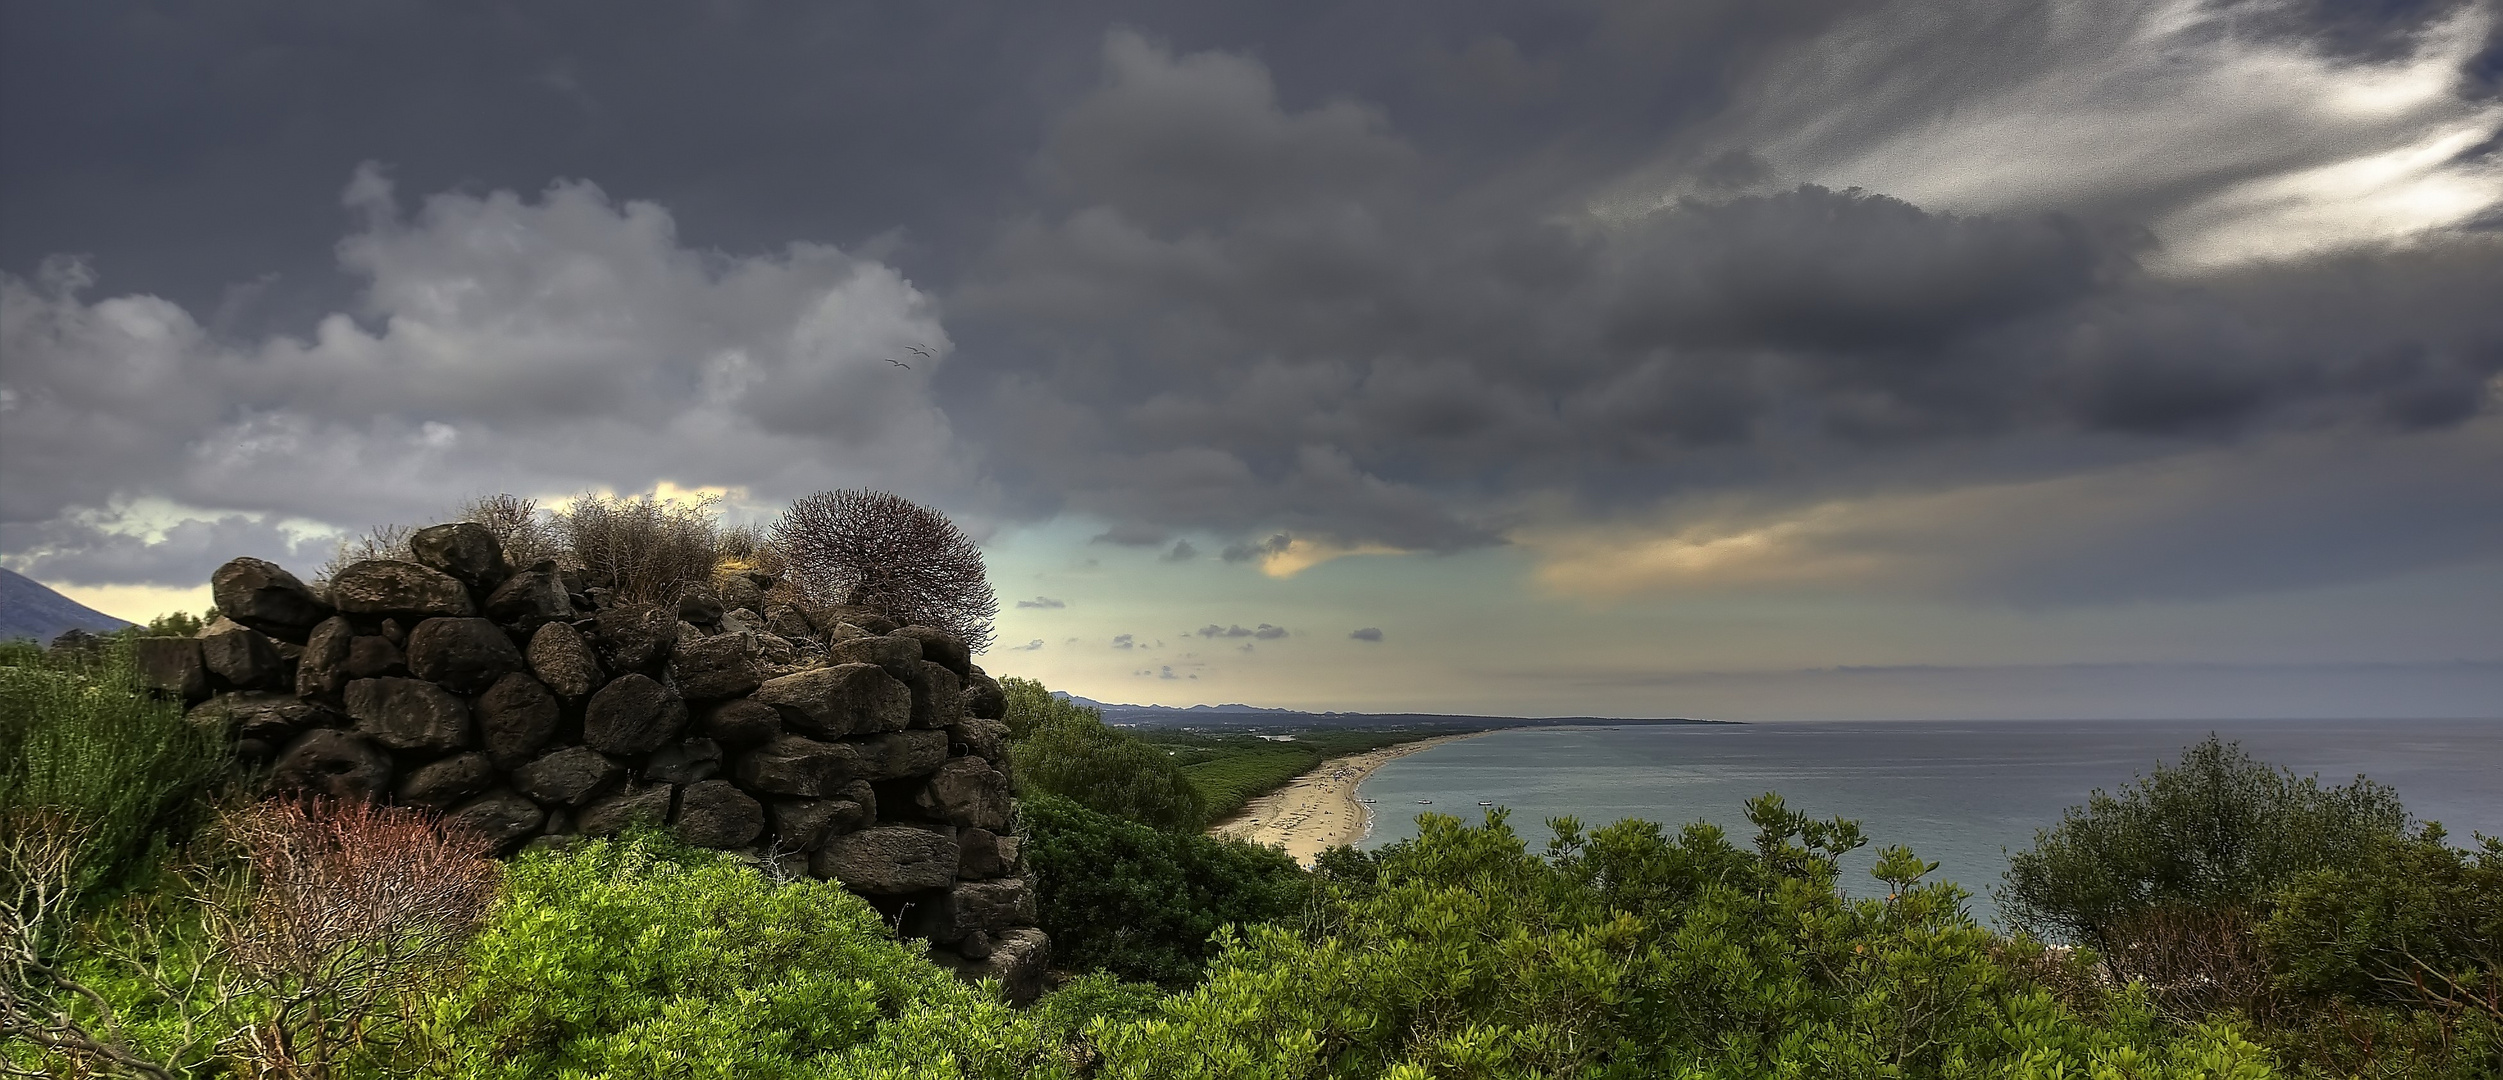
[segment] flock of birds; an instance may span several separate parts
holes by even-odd
[[[932,357],[936,355],[929,349],[920,344],[907,345],[908,351],[920,357]],[[883,361],[900,368],[911,370],[913,366],[912,364],[892,357],[880,357]]]

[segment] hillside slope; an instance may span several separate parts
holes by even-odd
[[[96,632],[116,630],[132,625],[127,621],[103,614],[76,602],[35,581],[13,571],[0,567],[0,640],[31,638],[40,643],[48,643],[56,636],[72,628]]]

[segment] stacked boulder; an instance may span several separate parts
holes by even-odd
[[[191,702],[190,717],[228,733],[241,761],[267,769],[273,789],[430,807],[509,852],[617,832],[639,822],[665,827],[690,844],[746,853],[768,871],[837,880],[931,943],[933,957],[969,978],[997,978],[1021,1001],[1037,993],[1049,943],[1035,925],[1034,888],[1013,826],[1000,684],[973,665],[964,641],[933,627],[903,626],[870,609],[807,610],[767,601],[771,577],[735,573],[684,589],[674,606],[625,604],[550,561],[514,570],[484,527],[463,523],[422,529],[410,539],[415,561],[358,561],[316,589],[263,559],[235,558],[211,578],[219,617],[195,638],[141,638],[138,659],[155,688]]]

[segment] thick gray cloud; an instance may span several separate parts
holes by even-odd
[[[2503,236],[2486,227],[2502,188],[2492,0],[2355,5],[2138,0],[2117,4],[1594,3],[1548,6],[997,5],[977,11],[864,4],[478,9],[424,5],[9,8],[0,41],[0,233],[6,554],[85,574],[182,581],[173,530],[143,554],[107,509],[168,502],[219,528],[410,519],[482,490],[722,484],[768,501],[840,483],[879,483],[987,520],[1092,514],[1105,542],[1265,565],[1312,548],[1452,550],[1518,539],[1525,524],[1685,521],[1740,501],[1750,513],[2204,462],[2278,461],[2246,445],[2350,446],[2380,469],[2492,417],[2503,372]],[[2487,553],[2473,468],[2352,477],[2313,500],[2260,464],[2213,484],[2210,513],[2279,523],[2274,536],[2114,511],[2135,530],[2105,537],[2186,590],[2274,587]],[[2327,541],[2360,495],[2405,543]],[[875,361],[914,343],[945,357],[908,373]],[[2088,573],[2037,594],[2090,595],[2119,568]]]

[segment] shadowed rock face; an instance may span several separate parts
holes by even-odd
[[[486,527],[470,522],[457,522],[420,529],[409,536],[408,545],[417,563],[449,575],[475,589],[493,589],[504,580],[507,571],[500,544]]]
[[[427,617],[465,617],[474,614],[475,606],[467,589],[452,576],[419,564],[392,560],[368,560],[345,567],[330,583],[331,602],[340,612],[353,615]]]
[[[688,712],[683,701],[662,684],[640,673],[631,673],[610,681],[591,698],[585,710],[583,736],[586,744],[606,753],[629,757],[652,752],[676,737],[686,724]]]
[[[787,637],[720,605],[723,594],[760,603],[768,583],[739,576],[665,606],[581,611],[554,563],[512,571],[480,545],[474,528],[440,527],[412,561],[374,560],[353,565],[331,584],[335,610],[278,567],[241,559],[220,570],[221,618],[198,638],[143,639],[141,656],[160,694],[183,698],[195,723],[230,734],[240,758],[269,764],[276,789],[429,807],[505,852],[649,823],[695,845],[773,855],[872,897],[909,897],[942,963],[1027,984],[1047,954],[1025,897],[1007,784],[1005,730],[994,718],[998,686],[967,663],[962,642],[923,627],[902,628],[870,611],[846,608],[820,626],[784,607]]]
[[[217,609],[228,619],[281,640],[302,645],[311,629],[332,615],[332,609],[291,573],[265,560],[240,557],[223,565],[210,578]]]
[[[432,618],[419,623],[409,637],[406,656],[412,674],[458,693],[481,693],[505,675],[523,670],[524,664],[520,651],[496,624],[484,618]]]

